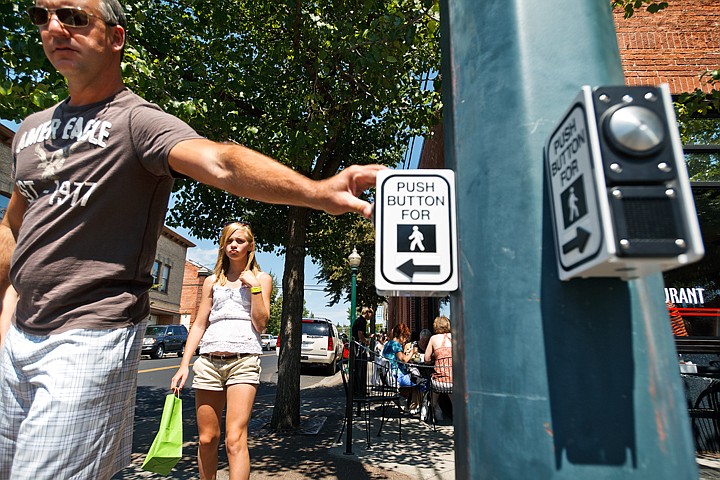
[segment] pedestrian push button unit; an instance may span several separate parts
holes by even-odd
[[[628,279],[670,269],[699,260],[704,251],[668,85],[631,87],[625,86],[583,87],[551,134],[545,146],[544,154],[554,225],[559,277],[563,280],[579,277],[617,277]]]

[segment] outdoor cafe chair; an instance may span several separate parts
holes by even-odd
[[[434,394],[443,395],[451,395],[453,391],[453,387],[452,382],[447,382],[436,380],[432,378],[433,374],[439,369],[452,369],[452,365],[443,366],[428,364],[406,363],[406,368],[410,371],[415,383],[420,390],[422,397],[421,410],[421,420],[429,421],[432,425],[434,430],[436,430],[436,405],[434,405],[432,399]],[[422,411],[426,411],[424,416]]]
[[[432,398],[434,394],[442,395],[444,394],[451,398],[450,396],[453,392],[453,383],[432,379],[432,375],[428,385],[428,392],[427,397],[429,398],[428,407],[428,414],[433,426],[434,430],[436,426],[436,410],[437,404],[433,404]],[[452,374],[452,365],[436,365],[432,367],[433,371],[446,369],[450,371],[450,377]]]
[[[705,452],[720,452],[720,380],[715,379],[711,379],[708,386],[698,397],[694,405],[689,410],[689,416],[697,450]]]
[[[371,421],[372,412],[380,406],[380,415],[381,423],[376,436],[380,436],[385,423],[393,409],[387,406],[397,405],[399,410],[400,400],[399,390],[397,386],[397,381],[389,370],[389,365],[380,361],[373,354],[362,358],[356,358],[356,364],[353,372],[363,374],[365,382],[352,382],[349,378],[349,370],[344,359],[340,369],[347,402],[349,401],[350,385],[355,385],[353,392],[353,407],[357,406],[358,410],[362,415],[364,410],[367,442],[368,448],[371,443],[370,439]],[[397,417],[398,423],[398,439],[402,440],[402,415],[399,411]],[[372,377],[375,370],[382,381],[376,384]],[[366,368],[356,368],[364,362]],[[354,415],[355,408],[352,408],[350,413]],[[348,419],[345,418],[343,428]]]

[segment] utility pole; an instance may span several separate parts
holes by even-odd
[[[659,273],[628,282],[614,278],[559,280],[542,150],[552,130],[583,85],[624,85],[624,81],[609,0],[560,1],[556,0],[441,0],[445,150],[446,166],[457,171],[457,198],[460,253],[460,290],[450,298],[454,335],[454,415],[457,479],[697,479],[693,442]]]

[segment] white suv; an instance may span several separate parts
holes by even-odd
[[[321,365],[325,366],[327,373],[331,375],[335,373],[337,368],[337,362],[342,359],[343,349],[343,343],[339,336],[337,328],[330,320],[322,318],[302,318],[302,327],[301,364],[308,364]],[[277,356],[280,349],[276,348]],[[282,341],[278,338],[278,344]]]
[[[276,348],[276,337],[270,334],[261,334],[261,338],[262,350],[272,350]]]

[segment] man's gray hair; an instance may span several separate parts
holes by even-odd
[[[432,332],[428,329],[422,329],[419,334],[420,339],[421,338],[425,337],[429,337],[428,338],[432,336]]]
[[[122,6],[118,0],[100,0],[99,9],[105,21],[111,24],[119,25],[127,32],[127,20]]]

